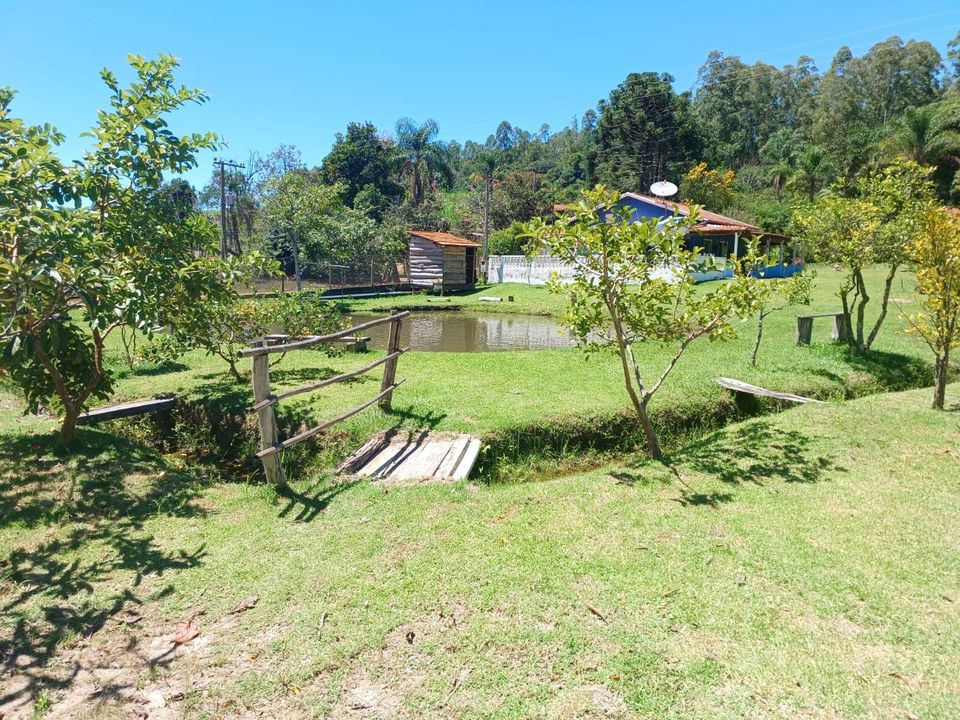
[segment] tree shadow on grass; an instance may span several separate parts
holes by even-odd
[[[721,503],[732,502],[736,496],[728,490],[700,492],[691,486],[684,477],[684,470],[705,474],[729,486],[741,486],[747,483],[766,487],[770,482],[799,483],[814,483],[822,481],[831,473],[846,470],[828,456],[811,450],[812,438],[802,431],[783,432],[772,421],[759,419],[736,427],[716,431],[665,456],[663,462],[670,474],[662,477],[667,481],[675,480],[682,490],[676,501],[685,506],[717,506]],[[621,484],[647,484],[652,481],[649,473],[623,471],[610,474]],[[654,461],[644,460],[631,467],[648,466]]]
[[[66,688],[81,669],[52,663],[65,640],[94,635],[118,612],[143,602],[144,579],[197,566],[207,554],[204,547],[174,550],[161,547],[145,528],[147,521],[160,517],[190,518],[205,514],[196,501],[205,481],[171,464],[161,455],[141,445],[98,430],[80,428],[74,445],[65,450],[54,436],[0,436],[0,527],[16,526],[39,531],[0,561],[0,676],[10,682],[0,682],[0,706],[23,706],[43,689]],[[170,589],[153,586],[148,591],[154,598]]]
[[[278,490],[278,497],[286,500],[286,504],[278,514],[278,517],[290,519],[295,522],[311,522],[320,514],[326,510],[334,498],[356,485],[359,479],[332,482],[321,480],[311,484],[305,491],[299,491],[288,485]]]

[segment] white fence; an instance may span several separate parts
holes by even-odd
[[[548,256],[538,256],[531,258],[524,256],[491,255],[488,261],[488,283],[516,283],[532,285],[545,285],[555,272],[563,282],[572,282],[578,272],[577,268],[558,259]],[[726,259],[706,256],[702,271],[694,273],[694,281],[699,283],[731,276],[731,271],[726,267],[727,263]],[[674,274],[668,266],[653,272],[652,277],[662,277],[673,283]]]
[[[576,268],[550,256],[538,256],[531,258],[525,256],[493,255],[488,258],[488,283],[517,283],[533,285],[545,285],[555,272],[562,280],[571,281],[576,273]]]

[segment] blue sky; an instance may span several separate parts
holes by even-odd
[[[84,146],[79,134],[90,127],[107,96],[97,73],[106,65],[124,77],[126,54],[169,52],[182,59],[180,81],[209,92],[210,103],[177,115],[171,125],[178,131],[214,130],[230,144],[224,155],[245,161],[250,151],[267,152],[281,143],[297,145],[308,164],[318,164],[349,121],[372,121],[382,130],[390,130],[399,116],[437,119],[444,139],[483,141],[503,118],[530,131],[545,123],[557,130],[605,96],[630,72],[655,71],[674,74],[678,90],[690,88],[707,53],[712,49],[781,66],[807,53],[825,70],[837,48],[845,44],[858,54],[892,34],[931,41],[941,52],[960,27],[960,7],[955,0],[775,3],[765,0],[743,2],[555,3],[507,2],[232,2],[57,2],[0,0],[4,40],[0,45],[0,83],[18,90],[13,112],[32,123],[51,122],[69,136],[61,154],[67,160],[79,157]],[[208,177],[212,154],[188,178],[199,185]]]

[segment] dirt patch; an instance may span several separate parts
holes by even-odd
[[[195,608],[180,618],[162,618],[155,607],[143,606],[118,613],[95,633],[61,652],[44,669],[43,692],[52,703],[50,711],[42,717],[48,720],[72,719],[149,718],[153,720],[166,720],[183,717],[188,704],[202,701],[207,689],[239,677],[255,668],[260,647],[265,647],[283,629],[271,628],[260,635],[254,647],[225,663],[216,658],[231,630],[243,620],[243,613],[256,611],[250,608],[214,619],[207,616],[203,608]],[[7,720],[32,717],[38,693],[29,657],[21,656],[18,660],[19,667],[0,680],[0,718]],[[199,631],[195,638],[189,624],[191,620]]]
[[[562,691],[550,707],[547,716],[553,720],[578,720],[620,718],[626,716],[627,710],[625,702],[619,695],[602,685],[584,685]]]
[[[438,674],[437,665],[447,648],[456,646],[459,626],[464,622],[466,613],[464,603],[460,599],[450,606],[394,628],[386,637],[382,648],[377,652],[360,658],[356,668],[346,679],[340,693],[327,716],[328,720],[371,720],[383,718],[407,718],[421,715],[413,705],[428,692],[427,682]],[[464,680],[467,673],[462,670],[449,681],[450,693],[441,705],[446,706]]]

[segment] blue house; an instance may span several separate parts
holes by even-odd
[[[758,226],[715,213],[701,208],[697,225],[691,229],[688,237],[689,249],[700,247],[704,255],[713,256],[715,270],[703,272],[698,279],[706,280],[732,276],[732,270],[726,267],[728,258],[732,256],[739,258],[747,254],[748,238],[753,237],[758,239],[766,256],[776,255],[777,259],[773,264],[757,270],[756,274],[762,277],[787,277],[803,269],[803,260],[787,236],[771,233],[766,233]],[[619,205],[630,207],[637,221],[654,218],[667,218],[675,215],[688,216],[692,210],[688,205],[656,197],[627,192],[621,195]]]

